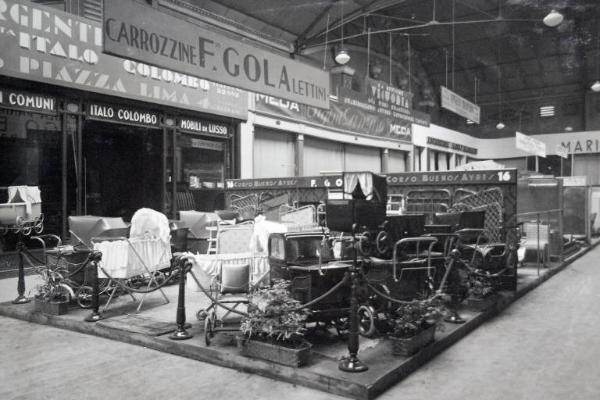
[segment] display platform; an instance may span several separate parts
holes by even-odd
[[[139,314],[134,314],[136,305],[128,296],[122,296],[115,300],[109,311],[103,315],[105,319],[95,323],[83,322],[90,311],[72,307],[67,315],[49,316],[33,311],[33,304],[0,303],[0,315],[108,338],[165,352],[184,357],[260,375],[352,398],[363,399],[372,399],[400,381],[428,361],[507,307],[513,302],[558,272],[599,243],[595,241],[592,246],[583,248],[562,263],[550,263],[548,267],[540,269],[529,267],[518,269],[518,286],[516,291],[500,292],[495,303],[484,311],[478,311],[466,304],[457,311],[468,321],[461,325],[445,324],[444,331],[436,333],[436,341],[412,357],[400,357],[391,355],[389,342],[381,338],[369,339],[361,338],[358,356],[369,367],[368,371],[360,373],[349,373],[338,370],[338,360],[347,354],[346,343],[342,341],[323,340],[313,346],[313,361],[303,368],[294,368],[241,356],[232,336],[219,334],[209,348],[204,344],[202,323],[195,319],[195,312],[209,303],[201,293],[195,292],[188,293],[186,297],[186,318],[193,325],[188,331],[195,336],[187,341],[173,341],[168,338],[168,334],[176,329],[175,319],[177,304],[177,285],[166,287],[166,292],[172,302],[165,305],[159,296],[151,296],[146,300],[145,309]]]

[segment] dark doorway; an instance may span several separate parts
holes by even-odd
[[[146,207],[161,211],[162,169],[162,138],[160,130],[92,121],[86,121],[83,131],[83,161],[85,176],[85,200],[84,210],[85,214],[115,217],[121,217],[128,221],[136,210]]]

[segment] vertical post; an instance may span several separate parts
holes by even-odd
[[[18,241],[16,245],[19,259],[18,274],[18,280],[17,285],[18,297],[11,302],[14,304],[23,304],[31,301],[25,295],[24,264],[24,260],[23,253],[24,249],[23,236],[20,231],[18,234]]]
[[[184,340],[189,339],[193,337],[193,335],[186,331],[186,327],[185,324],[186,320],[185,301],[185,284],[187,273],[189,270],[189,264],[183,260],[179,260],[180,271],[179,274],[179,285],[178,302],[176,318],[177,330],[171,335],[168,337],[172,340]]]
[[[535,172],[539,172],[539,158],[536,154],[535,159]]]
[[[76,118],[77,118],[77,133],[76,131],[77,139],[77,153],[76,157],[77,169],[77,192],[76,211],[77,215],[82,215],[84,197],[83,178],[83,157],[82,150],[83,152],[82,135],[82,117],[79,113]]]
[[[540,214],[538,213],[536,214],[537,218],[537,267],[537,274],[539,277],[540,271]],[[537,161],[537,157],[536,155],[536,159]]]
[[[161,201],[161,208],[163,213],[166,214],[167,210],[167,181],[168,183],[167,174],[167,155],[168,147],[167,128],[163,126],[162,133],[162,168]]]
[[[342,359],[339,363],[338,368],[343,371],[348,372],[364,372],[369,368],[359,360],[357,356],[359,348],[358,309],[358,270],[357,266],[358,262],[356,232],[357,234],[358,224],[353,224],[352,230],[353,238],[353,246],[354,250],[353,255],[353,262],[349,269],[351,284],[350,317],[350,329],[348,343],[348,348],[349,356]]]
[[[171,191],[171,197],[172,201],[171,210],[171,218],[176,219],[177,212],[176,185],[178,173],[176,169],[177,162],[176,161],[176,141],[177,131],[175,128],[172,132],[172,168]]]
[[[102,254],[97,251],[93,251],[90,255],[90,261],[88,267],[92,269],[91,271],[92,275],[92,312],[89,316],[84,319],[87,322],[97,322],[103,318],[99,312],[99,289],[98,266],[98,262],[100,261]]]
[[[68,174],[67,168],[68,168],[67,160],[68,146],[68,135],[66,126],[67,124],[67,114],[63,111],[61,115],[62,142],[61,151],[61,228],[62,238],[66,238],[67,234],[68,192],[67,178]]]
[[[295,164],[295,176],[304,176],[304,134],[296,134],[296,141]]]
[[[389,169],[389,149],[385,148],[386,149],[381,149],[381,173],[386,173],[390,172]]]

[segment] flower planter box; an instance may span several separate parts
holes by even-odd
[[[476,297],[470,297],[466,299],[465,304],[468,308],[478,312],[482,312],[487,310],[495,306],[498,300],[497,296],[493,295],[482,298]]]
[[[291,348],[258,340],[249,339],[238,337],[238,346],[241,350],[241,354],[246,357],[262,359],[284,365],[295,367],[300,367],[310,362],[311,356],[311,349],[312,345],[304,340],[299,348]]]
[[[392,355],[408,357],[414,354],[434,341],[436,326],[433,325],[414,336],[409,338],[401,338],[390,336],[389,338],[392,344]]]
[[[34,298],[34,311],[50,315],[62,315],[68,312],[69,302],[49,302]]]

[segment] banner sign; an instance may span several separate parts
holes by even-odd
[[[561,144],[557,144],[555,148],[556,155],[557,155],[563,158],[568,158],[569,153],[569,149]]]
[[[516,131],[516,148],[524,151],[528,153],[533,154],[540,157],[546,157],[546,147],[545,143],[526,135]]]
[[[251,179],[227,179],[225,185],[226,189],[260,189],[301,188],[341,188],[343,185],[343,180],[341,175],[329,175],[327,176],[299,177],[271,178]]]
[[[57,102],[55,97],[30,93],[22,91],[0,89],[0,107],[19,110],[52,115],[57,115]]]
[[[238,38],[234,39],[151,7],[145,2],[123,0],[119,1],[104,1],[103,19],[104,23],[104,52],[133,59],[254,92],[262,93],[326,109],[329,107],[329,73],[319,68],[276,54],[246,43]]]
[[[229,125],[205,120],[201,120],[184,117],[178,119],[177,125],[179,130],[187,133],[207,135],[225,138],[231,137],[231,130]]]
[[[373,136],[411,142],[412,138],[411,123],[401,120],[397,120],[352,106],[338,102],[330,101],[330,110],[324,110],[277,98],[260,94],[255,94],[255,107],[257,112],[281,118],[282,117],[332,129],[349,131],[361,135]]]
[[[441,86],[441,106],[478,124],[480,123],[480,107],[477,105],[467,100],[443,86]]]
[[[510,169],[508,170],[489,170],[467,171],[447,171],[425,172],[418,172],[396,173],[387,175],[387,181],[388,185],[397,186],[429,185],[458,185],[481,184],[516,184],[517,176],[516,170]]]
[[[102,30],[100,25],[90,20],[33,3],[14,0],[0,0],[0,75],[23,79],[109,95],[246,120],[248,99],[247,92],[238,89],[191,76],[133,61],[102,54]],[[104,1],[111,4],[118,2]]]
[[[478,149],[474,148],[464,145],[456,143],[446,141],[436,138],[428,136],[427,139],[427,144],[450,149],[471,154],[475,155],[478,153]]]
[[[365,93],[342,87],[338,88],[338,94],[339,102],[344,104],[396,120],[412,123],[428,127],[430,124],[430,116],[417,110],[412,110],[412,100],[413,94],[394,87],[390,86],[384,82],[367,78],[366,83]]]
[[[88,103],[86,110],[86,118],[89,119],[113,122],[134,125],[138,125],[158,128],[160,124],[160,120],[159,113],[152,111],[135,108],[114,105],[110,105],[102,103]]]
[[[558,178],[561,179],[563,183],[563,187],[570,187],[587,186],[588,184],[588,180],[587,176],[570,176],[568,177],[562,177]]]

